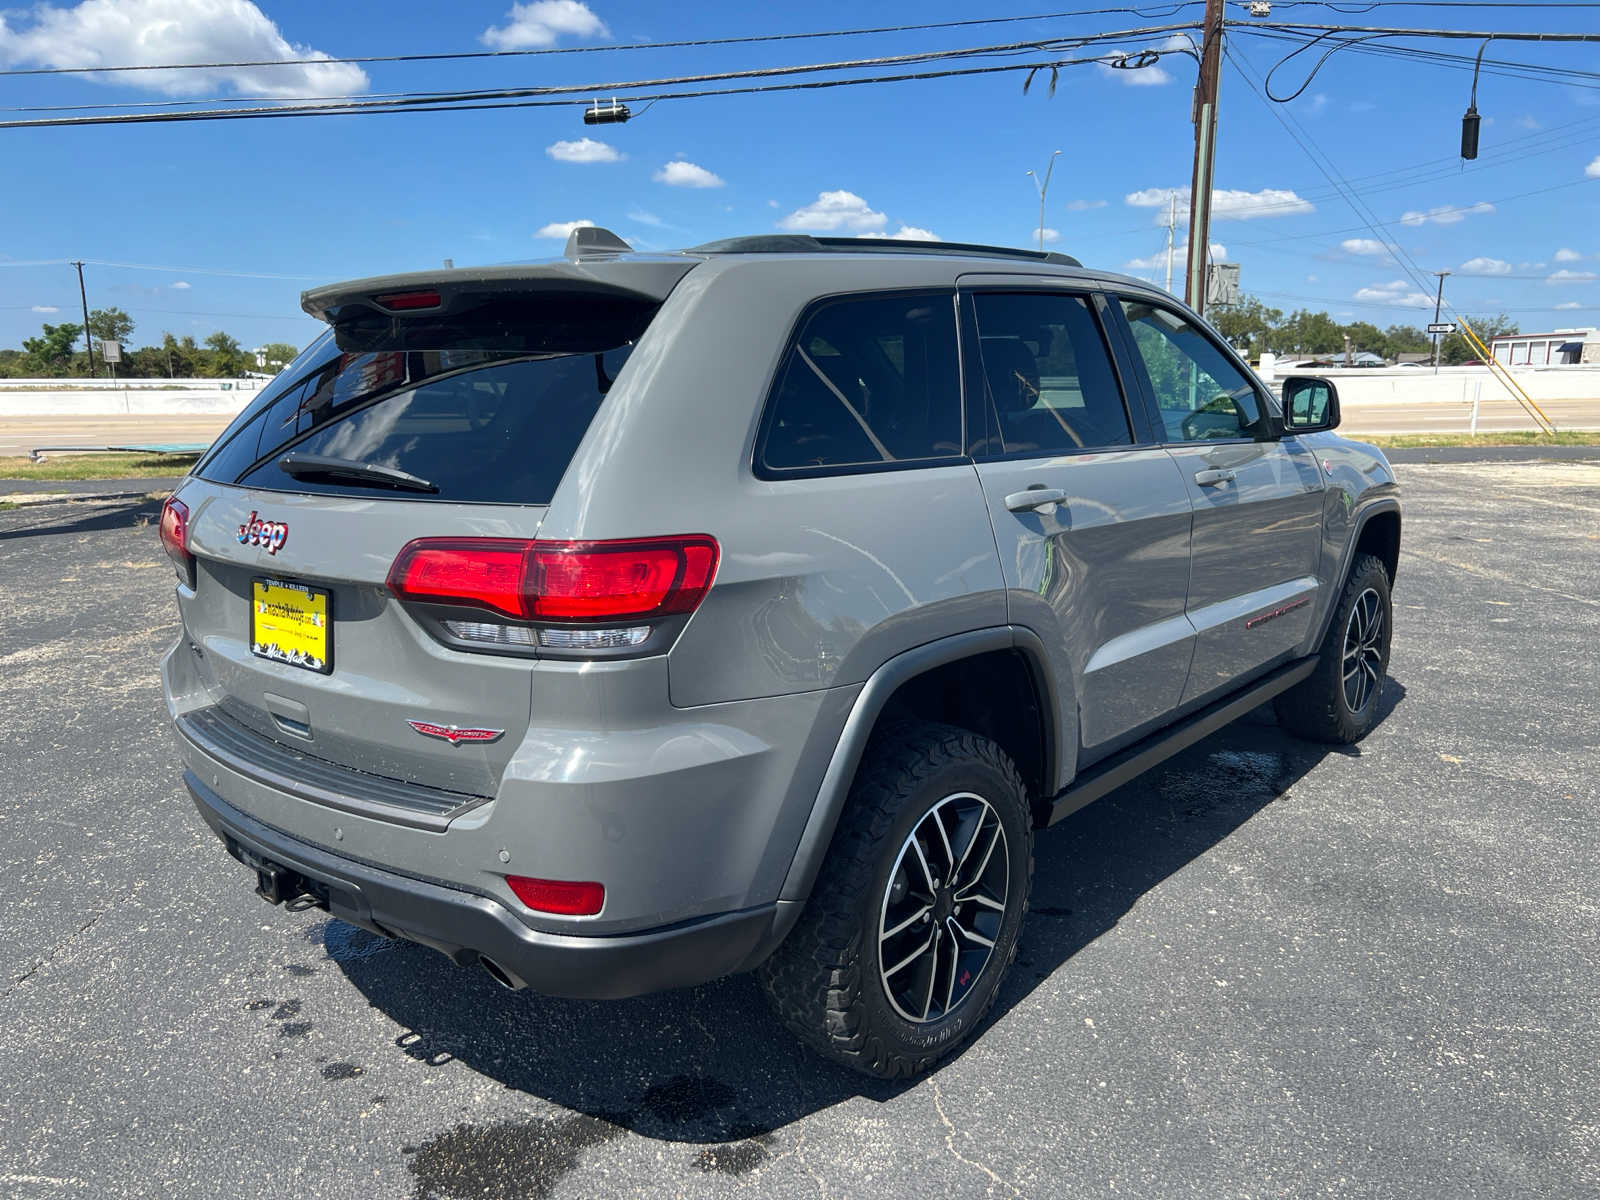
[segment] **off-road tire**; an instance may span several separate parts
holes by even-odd
[[[757,974],[777,1015],[800,1039],[842,1065],[881,1078],[904,1078],[924,1072],[968,1038],[984,1017],[1014,959],[1031,886],[1033,830],[1026,789],[1013,762],[997,744],[971,731],[936,723],[906,722],[876,734],[859,768],[827,856],[806,907],[793,930]],[[968,791],[980,797],[994,810],[1004,832],[1009,866],[1005,907],[989,958],[963,998],[938,1020],[921,1024],[905,1020],[892,1007],[879,971],[878,936],[884,896],[902,846],[921,820],[947,797]]]
[[[1370,554],[1359,554],[1354,561],[1319,652],[1318,663],[1312,674],[1276,699],[1275,706],[1281,724],[1303,739],[1329,744],[1351,744],[1363,739],[1377,721],[1389,658],[1392,620],[1390,581],[1383,561]],[[1351,706],[1345,689],[1346,652],[1352,614],[1359,600],[1369,591],[1376,592],[1382,622],[1376,683],[1358,709]]]

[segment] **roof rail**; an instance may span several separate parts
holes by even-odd
[[[632,248],[628,243],[610,230],[596,226],[579,226],[570,231],[562,256],[573,261],[592,256],[631,252]]]
[[[690,253],[722,254],[767,253],[874,252],[919,253],[1019,259],[1081,268],[1079,260],[1067,254],[971,243],[868,237],[818,237],[801,234],[773,234],[728,238],[692,247]]]

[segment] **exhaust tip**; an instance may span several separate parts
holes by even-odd
[[[480,956],[479,961],[481,966],[492,979],[507,990],[514,991],[521,990],[525,985],[488,956]]]

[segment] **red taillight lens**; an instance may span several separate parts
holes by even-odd
[[[441,295],[436,291],[415,291],[411,292],[381,295],[374,298],[377,304],[394,311],[415,310],[440,307]]]
[[[192,583],[193,567],[193,558],[187,549],[189,510],[183,502],[170,496],[163,505],[159,527],[160,538],[166,551],[178,567],[183,578]]]
[[[524,905],[536,911],[573,916],[597,915],[603,908],[605,892],[603,884],[596,882],[575,882],[547,880],[518,876],[506,876],[507,882],[511,890]]]
[[[484,608],[518,619],[585,623],[645,619],[693,611],[713,583],[719,556],[717,541],[706,535],[683,536],[617,541],[572,542],[477,538],[429,538],[414,540],[402,550],[388,576],[389,589],[403,600]]]

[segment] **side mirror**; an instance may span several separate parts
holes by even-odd
[[[1308,433],[1336,428],[1340,423],[1340,407],[1335,385],[1324,377],[1292,376],[1285,379],[1282,388],[1285,433]]]

